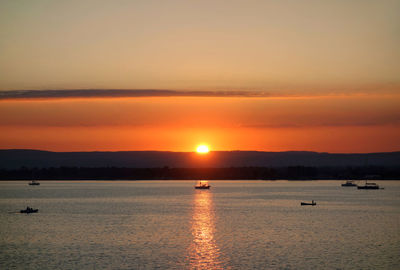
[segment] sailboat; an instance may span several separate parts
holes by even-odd
[[[195,189],[210,189],[211,186],[208,183],[208,181],[200,181],[196,184]]]

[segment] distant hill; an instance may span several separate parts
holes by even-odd
[[[191,152],[134,151],[106,152],[54,152],[35,150],[15,150],[0,150],[0,169],[17,169],[22,167],[33,168],[44,168],[65,166],[66,167],[114,167],[147,168],[167,167],[174,168],[199,168],[210,167],[217,168],[240,167],[277,167],[300,166],[320,167],[325,166],[371,166],[400,167],[400,152],[373,153],[361,154],[336,154],[298,151],[282,152],[235,151],[221,151],[211,152],[206,155],[201,155]]]

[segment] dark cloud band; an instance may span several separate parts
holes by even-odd
[[[271,97],[268,93],[261,91],[186,91],[170,90],[148,89],[133,90],[107,89],[77,89],[75,90],[22,90],[0,91],[0,100],[11,99],[47,99],[70,98],[110,98],[133,97]]]

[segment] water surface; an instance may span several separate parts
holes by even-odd
[[[191,181],[42,181],[40,186],[30,186],[24,181],[0,182],[0,269],[209,269],[396,269],[400,268],[400,182],[378,181],[385,190],[360,190],[350,187],[341,187],[338,181],[211,181],[212,188],[208,190],[195,190]],[[28,206],[40,209],[38,214],[20,214],[15,212]],[[300,206],[300,201],[317,201],[317,206]]]

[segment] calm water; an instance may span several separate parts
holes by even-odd
[[[340,181],[271,182],[267,181],[211,181],[211,190],[194,190],[194,181],[142,181],[68,182],[42,181],[40,186],[28,186],[26,182],[0,182],[0,269],[400,269],[400,182],[378,181],[385,190],[360,190],[350,187],[340,187]],[[20,214],[15,212],[28,206],[41,209],[37,214]],[[300,206],[300,201],[310,201],[317,200],[317,206]]]

